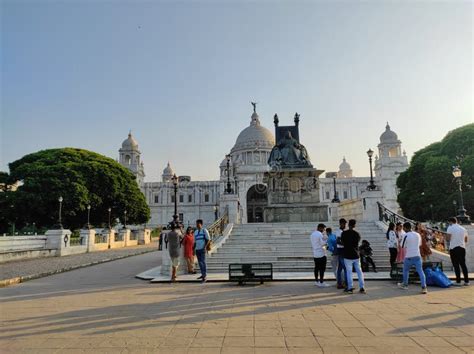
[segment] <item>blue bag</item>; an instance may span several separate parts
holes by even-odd
[[[451,280],[438,268],[436,268],[433,270],[431,269],[432,274],[431,275],[431,280],[432,280],[434,284],[433,285],[443,288],[447,288],[451,286],[452,284]],[[429,271],[426,268],[425,273],[426,275],[426,271]]]
[[[428,268],[424,269],[425,276],[426,278],[426,282],[427,286],[431,286],[436,285],[434,280],[433,278],[434,270],[431,268]]]

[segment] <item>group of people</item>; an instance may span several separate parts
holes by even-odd
[[[182,226],[176,222],[171,223],[170,228],[172,230],[166,233],[164,231],[160,236],[160,243],[165,242],[170,256],[171,264],[171,281],[175,283],[177,276],[177,271],[180,264],[180,253],[182,248],[183,255],[186,262],[188,274],[196,274],[195,267],[195,257],[197,258],[199,267],[201,274],[198,278],[204,284],[207,280],[206,252],[210,250],[211,240],[208,230],[203,227],[203,221],[199,218],[196,222],[196,229],[188,227],[183,237]]]
[[[406,255],[406,250],[402,245],[404,237],[406,233],[403,225],[400,221],[396,224],[390,221],[386,234],[387,242],[387,246],[389,250],[390,254],[390,264],[393,269],[397,263],[403,263],[404,259]],[[414,231],[420,235],[420,256],[424,262],[426,261],[432,253],[430,245],[429,233],[428,232],[426,226],[421,223],[416,223]]]
[[[369,242],[365,241],[361,246],[361,235],[355,230],[356,224],[356,220],[352,219],[348,221],[343,218],[339,220],[339,228],[333,233],[331,228],[328,228],[322,223],[317,226],[317,230],[311,234],[311,242],[315,264],[314,271],[315,280],[318,287],[328,287],[329,285],[323,281],[327,263],[326,248],[330,252],[331,258],[331,264],[337,283],[337,289],[344,289],[344,292],[351,294],[354,292],[352,269],[355,269],[358,279],[360,293],[366,293],[365,287],[363,270],[361,268],[361,257],[366,265],[371,264],[376,272],[375,264],[371,258],[372,252]],[[348,224],[348,229],[345,228]]]
[[[357,274],[360,293],[366,293],[363,271],[368,271],[369,263],[376,272],[376,267],[371,257],[372,251],[370,244],[367,240],[361,240],[360,234],[355,230],[356,220],[346,220],[343,218],[339,220],[339,228],[334,232],[323,224],[319,224],[316,231],[311,234],[311,242],[314,260],[314,274],[317,287],[328,287],[329,285],[323,281],[327,263],[326,248],[331,255],[331,264],[336,280],[338,289],[344,289],[344,292],[351,294],[354,292],[353,281],[353,268]],[[423,261],[427,260],[431,252],[426,227],[418,222],[413,230],[410,222],[390,224],[386,234],[390,257],[390,263],[393,269],[397,263],[403,263],[403,273],[402,282],[398,283],[398,287],[404,290],[408,289],[409,274],[410,268],[415,267],[421,281],[422,295],[427,293],[426,278],[423,269]],[[461,270],[464,278],[464,285],[469,286],[469,280],[465,257],[466,253],[467,230],[459,224],[456,218],[452,216],[449,220],[449,226],[447,230],[447,240],[449,244],[449,251],[456,277],[454,285],[461,286]]]

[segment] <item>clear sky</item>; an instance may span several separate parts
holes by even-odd
[[[169,160],[178,174],[192,175],[193,179],[217,179],[219,163],[232,147],[239,132],[249,124],[252,108],[249,102],[256,99],[262,124],[273,131],[273,114],[278,112],[281,124],[291,124],[295,110],[301,114],[301,141],[307,148],[314,166],[327,171],[336,170],[344,154],[358,176],[368,175],[367,148],[375,149],[387,120],[398,134],[409,156],[416,150],[442,138],[449,130],[473,121],[473,1],[349,1],[176,1],[42,1],[2,0],[1,5],[1,170],[7,170],[7,164],[28,153],[47,148],[69,146],[85,148],[116,158],[121,144],[130,128],[139,143],[148,180],[157,180]]]

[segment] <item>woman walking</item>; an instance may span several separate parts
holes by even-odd
[[[395,224],[392,222],[390,222],[389,225],[386,235],[387,241],[387,246],[389,250],[390,254],[390,262],[392,270],[395,266],[398,252],[398,237],[395,231]]]
[[[184,256],[185,260],[186,258],[188,274],[196,274],[196,271],[194,269],[195,260],[194,251],[194,231],[192,227],[188,227],[186,231],[186,235],[185,235],[183,240]]]

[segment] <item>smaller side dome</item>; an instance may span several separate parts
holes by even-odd
[[[171,175],[171,177],[174,173],[173,169],[171,167],[169,162],[168,162],[166,167],[163,171],[163,175]]]
[[[343,157],[343,161],[342,162],[339,166],[339,170],[337,173],[337,177],[340,178],[349,178],[353,177],[352,174],[352,170],[350,164],[347,162],[345,157]]]
[[[397,143],[399,142],[397,134],[393,131],[392,131],[388,122],[387,122],[385,131],[381,134],[380,139],[380,143]]]
[[[127,139],[124,140],[122,144],[122,149],[127,150],[138,150],[138,143],[132,135],[131,130],[128,135]]]
[[[350,170],[351,168],[350,164],[348,163],[347,162],[345,157],[343,157],[343,161],[342,162],[339,166],[339,170]]]

